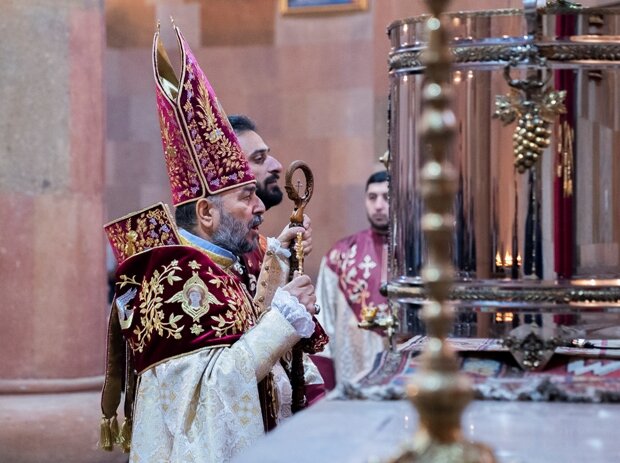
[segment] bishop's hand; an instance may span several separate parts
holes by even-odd
[[[306,275],[301,275],[296,272],[294,278],[286,285],[282,289],[287,291],[293,296],[295,296],[311,315],[314,315],[316,310],[315,308],[316,300],[315,289],[310,278]]]
[[[304,254],[304,256],[308,256],[312,250],[312,231],[310,218],[305,213],[304,215],[303,227],[290,227],[287,225],[282,231],[278,238],[283,248],[289,248],[291,243],[295,240],[297,233],[302,232],[302,243]]]

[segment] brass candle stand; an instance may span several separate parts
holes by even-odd
[[[422,229],[428,244],[428,259],[421,273],[428,295],[422,313],[430,340],[421,356],[421,367],[412,379],[407,390],[409,398],[416,408],[420,417],[417,431],[412,441],[401,454],[392,461],[396,463],[413,462],[496,462],[492,452],[483,445],[465,441],[461,429],[461,414],[472,398],[472,388],[467,378],[460,374],[457,358],[445,341],[451,329],[453,315],[448,300],[453,277],[453,270],[451,262],[451,243],[454,219],[452,206],[457,183],[453,167],[446,161],[446,151],[455,131],[455,117],[450,107],[451,95],[450,77],[451,55],[445,31],[440,18],[450,0],[425,0],[433,16],[426,21],[429,38],[428,47],[423,56],[426,72],[423,89],[422,136],[427,148],[427,157],[421,173],[421,189],[425,204],[425,213],[422,218]]]

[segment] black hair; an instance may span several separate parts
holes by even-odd
[[[175,219],[177,227],[182,228],[188,231],[192,232],[197,225],[196,204],[197,202],[193,201],[176,207],[175,212]]]
[[[196,209],[197,200],[195,200],[176,207],[175,212],[175,220],[177,227],[182,228],[192,233],[195,231],[198,224]],[[221,196],[217,195],[208,195],[205,199],[210,202],[211,205],[217,207],[221,212],[222,204]]]
[[[256,125],[248,116],[242,115],[229,115],[228,119],[235,133],[240,133],[246,131],[256,131]]]
[[[369,185],[373,183],[380,183],[388,181],[388,175],[387,171],[380,171],[372,174],[368,179],[366,183],[366,189],[367,191]]]

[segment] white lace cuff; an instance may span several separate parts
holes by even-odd
[[[280,257],[290,258],[291,254],[290,250],[282,246],[280,242],[277,238],[269,237],[267,239],[267,250],[272,252],[277,255],[282,256]]]
[[[295,329],[302,338],[309,338],[313,333],[315,328],[315,324],[311,316],[297,298],[282,288],[278,288],[273,298],[271,308],[279,311],[284,317]]]

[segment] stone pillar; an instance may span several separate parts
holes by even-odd
[[[96,450],[100,414],[98,400],[104,365],[106,314],[106,284],[103,233],[103,88],[104,16],[102,0],[15,0],[2,2],[0,25],[0,102],[0,327],[0,462],[60,461],[67,462],[118,461],[119,457]]]

